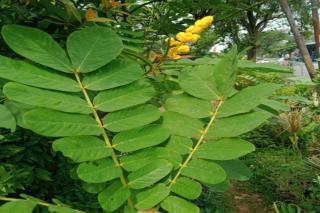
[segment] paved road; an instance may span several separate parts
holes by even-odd
[[[308,72],[304,63],[302,62],[290,61],[292,62],[290,62],[294,70],[294,76],[307,78],[310,79],[311,79],[309,74],[308,73]],[[319,67],[318,66],[317,63],[314,63],[315,68]]]

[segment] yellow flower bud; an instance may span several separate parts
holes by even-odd
[[[184,54],[191,52],[190,51],[190,47],[187,45],[180,45],[182,46],[178,46],[176,51],[179,53]]]
[[[189,27],[186,29],[187,34],[188,33],[197,34],[201,33],[204,29],[203,27],[193,25]]]

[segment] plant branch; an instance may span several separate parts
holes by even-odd
[[[203,130],[199,139],[196,143],[196,144],[184,162],[180,167],[177,173],[173,179],[171,180],[169,186],[168,184],[169,189],[173,184],[175,184],[177,180],[181,174],[182,170],[185,168],[192,158],[194,154],[198,149],[201,144],[202,144],[209,129],[213,124],[215,120],[218,113],[219,109],[224,102],[223,100],[218,100],[217,106],[212,114],[211,118],[205,129]]]
[[[83,84],[82,83],[78,72],[76,71],[74,74],[80,88],[84,96],[87,103],[92,110],[93,115],[97,123],[101,129],[102,131],[102,136],[107,147],[111,149],[111,156],[113,161],[116,166],[121,168],[122,170],[120,162],[116,154],[112,144],[104,127],[104,125],[96,110],[94,105],[89,96]],[[128,186],[128,183],[124,175],[122,175],[119,177],[123,186],[126,187]],[[134,209],[134,206],[132,201],[130,197],[127,201],[130,208]]]

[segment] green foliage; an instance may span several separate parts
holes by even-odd
[[[169,212],[199,212],[199,207],[183,198],[196,199],[200,194],[202,185],[212,185],[224,183],[230,179],[243,180],[249,175],[246,168],[237,159],[254,150],[254,146],[249,142],[236,138],[242,134],[251,131],[265,122],[270,117],[269,113],[258,108],[279,86],[269,84],[239,91],[234,88],[237,74],[237,51],[235,47],[222,58],[214,63],[185,69],[177,78],[178,86],[183,95],[178,98],[185,110],[180,110],[174,100],[174,93],[164,104],[156,101],[158,97],[151,78],[146,77],[134,60],[123,61],[123,43],[118,35],[112,30],[106,27],[94,26],[75,31],[68,36],[66,44],[66,51],[48,34],[38,29],[16,25],[8,25],[2,28],[3,38],[15,52],[36,63],[22,62],[4,57],[0,57],[0,77],[12,81],[4,85],[4,96],[17,103],[13,115],[4,110],[4,116],[10,115],[9,124],[3,127],[12,128],[12,116],[19,120],[18,125],[46,137],[53,138],[53,149],[60,152],[66,157],[70,158],[75,166],[73,174],[74,178],[84,182],[83,187],[92,193],[98,193],[98,200],[101,208],[108,212],[129,211],[152,208],[160,208]],[[72,211],[64,207],[50,206],[49,211]],[[55,84],[58,79],[63,79],[67,86],[59,82]],[[17,75],[16,71],[24,74],[26,78]],[[184,186],[193,191],[186,192]],[[132,72],[124,77],[122,73]],[[242,168],[235,171],[231,168]]]
[[[262,193],[267,201],[271,202],[278,200],[294,203],[298,205],[303,209],[318,212],[320,206],[318,198],[314,195],[320,192],[313,188],[318,186],[311,181],[316,177],[316,173],[302,161],[300,156],[296,155],[292,150],[286,149],[268,149],[266,150],[257,152],[248,156],[246,160],[248,164],[252,165],[253,175],[249,182],[249,186],[251,190],[257,191]]]

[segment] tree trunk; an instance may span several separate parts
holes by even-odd
[[[289,7],[287,0],[279,0],[281,7],[286,16],[288,21],[291,28],[291,30],[294,35],[295,40],[298,47],[303,57],[304,61],[304,62],[309,73],[311,78],[314,77],[315,73],[315,70],[309,53],[307,49],[303,39],[300,33],[297,28],[293,15]]]
[[[247,55],[248,60],[251,60],[255,62],[257,57],[257,48],[255,43],[254,46],[253,46],[248,50]]]
[[[315,52],[318,60],[320,58],[319,54],[320,42],[320,31],[319,27],[320,25],[319,21],[318,6],[318,1],[316,0],[311,0],[312,10],[312,19],[314,31],[315,45]],[[320,61],[318,61],[318,70],[320,67]]]

